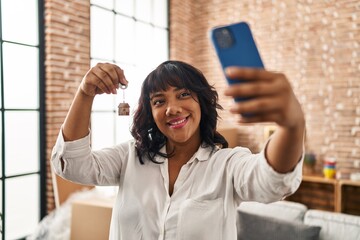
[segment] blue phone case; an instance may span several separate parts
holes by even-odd
[[[249,25],[245,22],[240,22],[234,24],[216,27],[211,30],[211,40],[216,52],[223,70],[229,66],[238,66],[247,67],[264,68],[264,66],[252,35]],[[226,78],[229,84],[241,83],[241,81],[232,79]],[[246,99],[240,98],[236,98],[235,101],[245,100]]]

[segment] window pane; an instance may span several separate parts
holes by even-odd
[[[39,96],[39,82],[38,63],[38,49],[34,47],[31,47],[8,43],[3,43],[3,48],[4,81],[4,100],[5,108],[27,108],[34,109],[38,108],[39,104],[38,96]]]
[[[96,112],[92,112],[91,122],[92,142],[92,148],[95,149],[100,149],[104,147],[108,147],[114,145],[115,141],[114,126],[114,117],[116,116],[113,112],[103,113]]]
[[[94,58],[113,60],[113,56],[114,48],[113,49],[114,41],[114,14],[110,11],[104,10],[97,7],[91,7],[91,22],[90,20],[91,27],[91,56]]]
[[[140,20],[150,23],[151,19],[152,6],[151,1],[152,0],[138,0],[134,2],[136,2],[135,17]]]
[[[134,14],[134,1],[128,0],[115,0],[115,10],[120,13],[124,14],[128,16],[133,16]]]
[[[17,174],[39,171],[39,112],[19,112],[5,112],[5,130],[6,128],[5,137],[5,154],[6,174],[7,176]]]
[[[38,45],[38,2],[35,0],[1,0],[1,7],[2,29],[3,39],[5,40],[24,43],[32,45]]]
[[[166,30],[157,28],[154,28],[154,32],[153,37],[154,35],[154,40],[153,55],[155,57],[154,60],[156,63],[160,63],[167,60],[168,58],[168,34]]]
[[[39,198],[40,194],[39,185],[39,175],[31,175],[27,176],[7,179],[5,184],[6,188],[6,200],[5,198],[6,204],[6,239],[18,239],[27,235],[31,234],[35,229],[39,221],[39,204],[40,200]]]
[[[2,120],[0,117],[0,156],[2,159],[2,150],[3,152],[2,145],[2,136],[1,138],[2,134],[2,126],[1,128],[2,124]],[[0,177],[2,177],[2,160],[0,163]]]
[[[155,26],[157,26],[167,28],[168,26],[168,11],[167,0],[153,0],[153,5],[154,3],[153,10],[153,22]]]
[[[153,27],[148,24],[140,23],[142,22],[137,22],[136,25],[136,44],[135,53],[137,64],[140,66],[146,66],[153,65],[152,62],[152,53],[151,49],[154,47],[153,44]]]
[[[1,89],[2,91],[2,86],[1,85],[3,84],[0,84],[0,106],[2,106],[2,92]],[[1,57],[0,60],[0,72],[4,69],[1,69],[2,64],[1,63]],[[2,54],[3,50],[1,46],[0,47],[0,54]]]
[[[3,203],[2,200],[2,195],[3,197],[2,192],[2,183],[3,183],[0,179],[0,212],[2,212]],[[3,229],[2,224],[3,220],[1,215],[0,222],[0,231],[1,229],[0,234],[0,239],[3,239],[1,238],[2,236],[2,231]]]
[[[121,143],[126,141],[132,139],[132,137],[130,131],[132,119],[130,116],[118,116],[116,120],[116,143]]]
[[[135,22],[133,19],[119,15],[116,15],[116,37],[116,41],[115,39],[116,45],[116,54],[115,59],[120,62],[133,64],[134,62],[135,64],[135,54],[134,56],[135,48]]]
[[[95,97],[94,102],[92,108],[93,111],[102,110],[112,111],[116,109],[115,107],[116,103],[115,102],[114,95],[110,94],[104,94],[106,93],[99,95],[98,95]],[[117,91],[120,92],[120,90]]]
[[[95,4],[99,6],[101,6],[108,9],[113,9],[114,5],[113,7],[113,1],[115,0],[91,0],[91,4]]]

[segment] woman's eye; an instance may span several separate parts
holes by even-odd
[[[180,94],[181,99],[182,98],[186,97],[191,96],[191,93],[189,92],[184,92]]]
[[[164,104],[164,100],[158,99],[157,100],[153,100],[152,103],[154,106],[158,106],[162,104],[163,102]]]

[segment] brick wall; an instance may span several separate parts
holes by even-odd
[[[289,78],[306,114],[307,126],[306,149],[317,154],[318,160],[317,165],[317,170],[320,174],[322,166],[321,161],[324,157],[336,157],[338,161],[338,170],[359,171],[353,167],[354,161],[360,159],[360,7],[360,2],[355,0],[305,1],[248,1],[226,0],[201,0],[196,1],[186,0],[182,1],[170,1],[170,34],[171,58],[186,60],[201,69],[211,83],[215,85],[220,95],[220,102],[226,110],[233,101],[222,94],[226,84],[208,37],[209,30],[214,26],[240,21],[246,21],[250,23],[267,70],[283,71]],[[239,126],[239,143],[256,151],[264,144],[264,125],[253,126]],[[222,111],[222,124],[236,124],[236,117],[231,115],[226,111]]]
[[[90,13],[90,5],[89,1],[79,0],[75,1],[69,0],[45,0],[45,43],[46,47],[45,51],[46,81],[46,111],[47,159],[49,160],[52,148],[56,140],[60,126],[63,122],[72,100],[75,92],[83,76],[90,67],[90,23],[89,19]],[[49,161],[47,161],[47,187],[48,211],[54,208],[54,200],[53,191]]]

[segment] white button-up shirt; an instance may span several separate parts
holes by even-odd
[[[120,186],[113,210],[110,231],[110,239],[135,240],[169,239],[174,240],[219,240],[223,239],[228,240],[236,239],[236,209],[242,201],[252,201],[269,202],[279,200],[295,191],[300,186],[302,171],[302,160],[291,173],[280,174],[273,170],[265,158],[263,151],[257,154],[252,154],[248,149],[240,147],[222,149],[207,147],[200,147],[194,155],[181,169],[174,185],[173,195],[169,195],[168,159],[159,156],[155,159],[163,164],[156,164],[144,158],[145,165],[141,165],[137,156],[133,140],[108,148],[93,152],[90,147],[90,134],[85,138],[65,143],[61,131],[52,154],[52,162],[56,173],[64,178],[77,183],[92,185],[111,185]],[[62,170],[60,158],[65,163]]]

